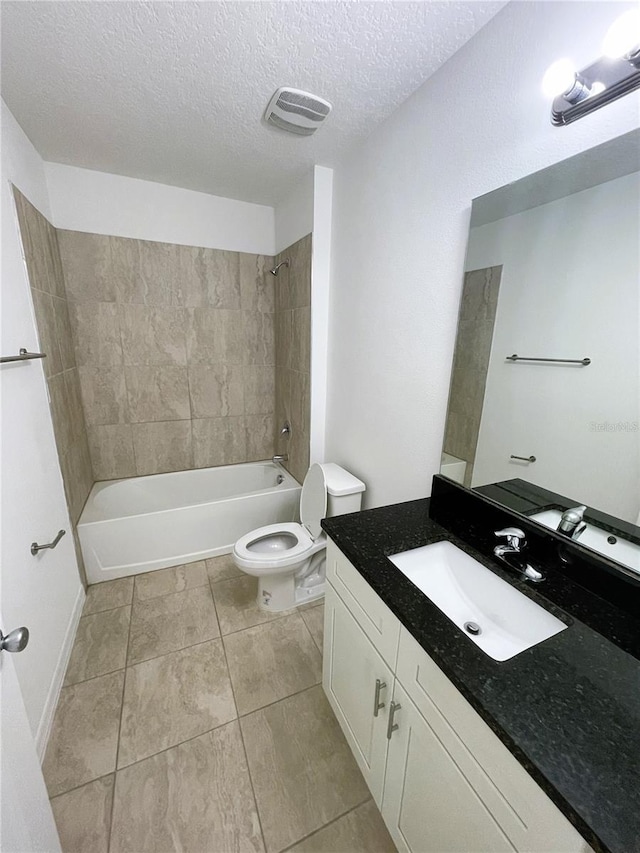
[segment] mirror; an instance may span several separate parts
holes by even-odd
[[[634,131],[481,197],[473,203],[440,473],[556,530],[566,509],[581,506],[584,524],[574,518],[565,522],[566,534],[620,564],[624,571],[640,572],[640,196],[640,131]]]

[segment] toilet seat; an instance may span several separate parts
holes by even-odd
[[[326,539],[323,535],[314,540],[306,529],[300,523],[287,523],[283,522],[265,526],[254,530],[239,539],[234,546],[233,557],[239,567],[247,569],[260,569],[265,573],[278,573],[285,569],[296,565],[326,546]],[[270,538],[274,538],[273,547],[266,546],[263,550],[256,550],[250,547]],[[286,547],[286,542],[277,542],[277,537],[281,538],[292,537],[294,541],[291,547]]]

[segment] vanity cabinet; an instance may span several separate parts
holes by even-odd
[[[334,544],[329,542],[327,553],[327,587],[325,613],[323,688],[397,847],[404,853],[468,853],[472,851],[526,851],[530,853],[590,853],[591,848],[375,593]]]

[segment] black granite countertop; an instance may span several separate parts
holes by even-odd
[[[594,849],[622,853],[640,852],[640,661],[632,641],[640,637],[640,623],[550,567],[545,584],[535,588],[503,570],[484,548],[476,550],[473,535],[461,538],[430,518],[430,501],[425,499],[323,520],[323,528],[359,572]],[[568,629],[504,662],[496,662],[477,647],[388,560],[386,556],[446,539],[453,542],[569,625]]]

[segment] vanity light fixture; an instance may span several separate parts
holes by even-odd
[[[614,100],[623,96],[640,87],[640,10],[630,10],[618,18],[609,29],[603,44],[603,56],[578,72],[569,58],[555,61],[546,71],[542,84],[544,94],[553,99],[551,114],[552,125],[562,126],[578,119]]]

